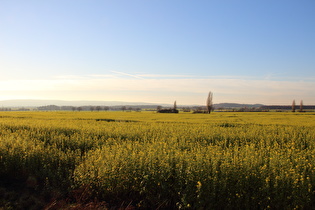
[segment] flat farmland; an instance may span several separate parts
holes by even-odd
[[[0,112],[0,209],[47,209],[92,207],[96,209],[117,208],[156,209],[285,209],[302,208],[306,209],[315,208],[315,112],[296,113],[260,112],[255,113],[229,112],[214,112],[210,114],[194,114],[190,113],[166,114],[145,111],[141,112]]]

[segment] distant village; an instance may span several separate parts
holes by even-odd
[[[123,111],[127,112],[154,111],[161,113],[177,113],[182,112],[201,113],[205,113],[207,109],[206,106],[182,106],[178,105],[174,110],[173,106],[147,105],[125,105],[121,106],[117,105],[113,106],[94,106],[90,105],[86,106],[66,106],[48,105],[43,106],[35,107],[4,107],[0,108],[0,111],[77,111],[75,112],[84,111],[98,112],[105,111]],[[303,105],[301,108],[300,105],[294,107],[293,109],[291,105],[286,105],[282,106],[278,105],[265,105],[257,104],[253,105],[249,104],[223,103],[221,104],[214,104],[211,111],[214,112],[267,112],[271,111],[280,112],[315,112],[315,105]]]

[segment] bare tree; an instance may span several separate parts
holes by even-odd
[[[303,100],[301,100],[300,103],[300,110],[298,111],[303,112]]]
[[[210,91],[208,94],[207,101],[206,99],[206,104],[207,112],[210,114],[213,108],[213,93]]]
[[[295,105],[295,100],[293,100],[292,105],[292,112],[295,112],[295,108],[296,110]]]

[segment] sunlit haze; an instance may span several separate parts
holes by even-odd
[[[289,105],[294,100],[303,100],[304,104],[315,104],[315,1],[309,0],[295,1],[291,0],[225,1],[154,0],[150,1],[131,0],[105,1],[58,0],[50,1],[14,1],[0,1],[0,100],[19,99],[91,100],[96,101],[112,101],[166,103],[172,103],[175,99],[178,104],[204,104],[209,91],[213,91],[214,103],[255,103],[281,105]]]

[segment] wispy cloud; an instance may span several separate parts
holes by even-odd
[[[147,78],[157,78],[155,79],[164,78],[200,78],[200,76],[192,75],[176,75],[160,74],[139,74],[140,77]]]
[[[114,71],[110,71],[113,73],[126,76],[132,77],[140,79],[144,79],[143,78],[137,75],[130,74],[122,72]]]

